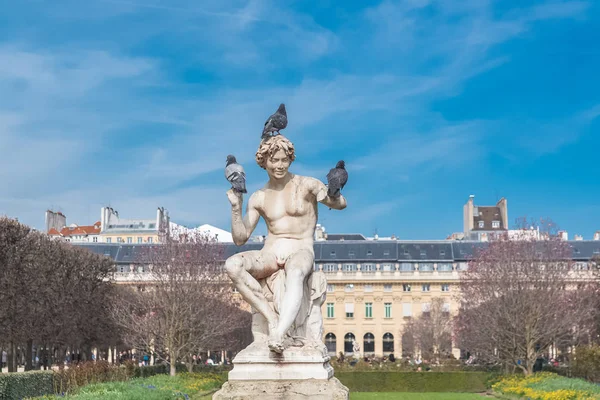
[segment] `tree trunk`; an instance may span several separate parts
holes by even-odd
[[[175,376],[176,374],[176,364],[174,360],[172,359],[170,363],[170,376]]]
[[[44,347],[44,362],[43,360],[44,366],[44,370],[47,370],[51,368],[50,355],[50,351],[47,344]]]
[[[85,359],[86,361],[90,361],[92,360],[92,356],[93,352],[92,348],[90,345],[86,345],[85,348]]]
[[[50,345],[52,346],[46,348],[47,354],[47,361],[48,369],[51,369],[55,359],[54,354],[55,349],[53,345]],[[61,362],[60,366],[61,368],[65,366]]]
[[[33,369],[32,361],[33,355],[33,341],[34,340],[30,339],[26,341],[25,356],[25,365],[24,369],[25,371],[29,371]]]
[[[7,356],[7,360],[8,372],[17,372],[16,363],[16,357],[15,346],[13,342],[10,342],[9,344]]]

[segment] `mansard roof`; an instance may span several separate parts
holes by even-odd
[[[315,263],[331,263],[358,262],[362,263],[373,262],[462,262],[467,261],[475,255],[478,250],[487,247],[487,242],[469,241],[404,241],[394,240],[386,241],[345,240],[341,241],[319,241],[314,243]],[[159,244],[87,243],[74,243],[72,244],[86,248],[95,253],[109,256],[118,263],[135,263],[139,258],[141,250]],[[582,261],[588,260],[595,256],[600,256],[600,241],[568,241],[573,250],[573,260]],[[237,246],[232,243],[222,243],[218,245],[223,247],[223,260],[235,254],[245,251],[262,249],[263,243],[248,243],[242,246]]]

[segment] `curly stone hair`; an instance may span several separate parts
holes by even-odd
[[[255,157],[257,163],[261,168],[265,169],[267,160],[280,150],[284,151],[288,157],[291,164],[295,159],[295,151],[293,143],[283,135],[278,135],[267,138],[266,140],[261,141]]]

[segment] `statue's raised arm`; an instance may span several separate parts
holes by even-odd
[[[252,195],[249,200],[245,216],[242,216],[242,211],[243,199],[242,194],[231,188],[227,193],[228,198],[231,204],[232,222],[232,235],[234,243],[239,246],[245,244],[250,237],[256,227],[260,217],[260,215],[257,209],[260,201],[260,192],[257,192]]]
[[[330,197],[328,194],[328,190],[327,186],[317,179],[313,178],[307,178],[310,182],[311,189],[316,198],[317,201],[325,205],[331,209],[342,210],[347,207],[346,199],[341,194],[336,197]]]

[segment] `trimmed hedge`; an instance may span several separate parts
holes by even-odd
[[[169,374],[170,369],[169,365],[165,364],[157,364],[157,365],[138,367],[136,366],[134,370],[133,377],[141,377],[143,378],[161,374]],[[182,364],[176,364],[176,372],[179,373],[187,372],[186,366]]]
[[[147,377],[160,374],[169,374],[170,370],[169,365],[165,364],[158,364],[158,365],[138,367],[135,367],[135,370],[132,377]],[[217,365],[213,366],[199,365],[194,365],[192,372],[197,373],[221,373],[230,371],[232,368],[232,366],[223,366]],[[187,366],[183,364],[176,364],[176,373],[183,373],[188,372]]]
[[[29,371],[24,372],[4,374],[0,374],[0,400],[13,400],[39,396],[54,393],[53,381],[54,375],[53,371]]]
[[[480,372],[341,372],[334,375],[353,392],[466,392],[470,392],[474,393],[485,392],[491,377],[490,373]]]

